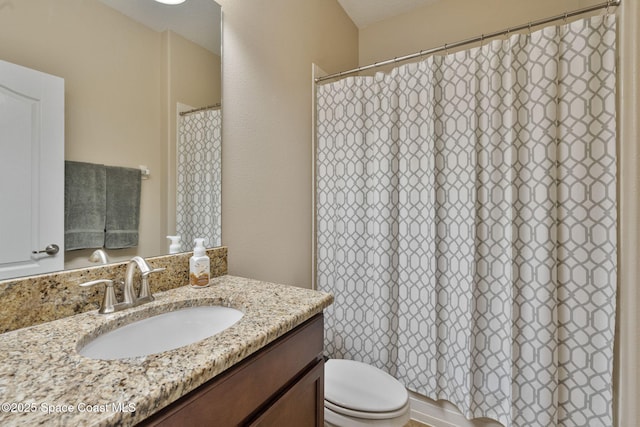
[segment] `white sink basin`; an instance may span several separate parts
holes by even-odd
[[[110,360],[130,358],[154,354],[182,347],[196,342],[221,332],[239,321],[243,315],[241,311],[231,308],[219,306],[203,306],[199,307],[191,307],[161,314],[137,321],[101,335],[77,351],[82,355],[89,358]]]

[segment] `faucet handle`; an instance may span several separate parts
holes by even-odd
[[[143,301],[147,302],[149,301],[153,301],[154,299],[151,292],[148,278],[151,273],[155,273],[164,271],[167,269],[163,267],[159,268],[155,268],[148,271],[142,273],[142,281],[138,297],[138,301]]]
[[[102,303],[98,313],[103,314],[111,313],[115,311],[114,307],[117,302],[113,286],[113,280],[107,279],[99,279],[79,284],[79,286],[84,287],[89,287],[103,283],[105,284],[105,291]]]
[[[149,276],[150,274],[155,273],[161,272],[166,270],[166,268],[164,267],[159,267],[161,268],[156,268],[152,269],[149,271],[142,273],[142,276],[145,277]]]

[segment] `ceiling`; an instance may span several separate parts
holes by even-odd
[[[403,14],[420,7],[435,3],[442,0],[338,0],[341,5],[360,30],[372,24],[388,18]]]
[[[221,19],[220,6],[212,0],[189,0],[180,5],[164,5],[152,0],[99,0],[104,4],[115,9],[138,22],[159,32],[171,30],[216,54],[220,56],[221,38],[220,25]]]
[[[220,56],[221,37],[219,24],[221,19],[220,6],[213,0],[189,0],[182,4],[172,6],[160,4],[153,0],[99,0],[103,3],[113,8],[135,20],[159,32],[171,30],[215,53]],[[372,24],[442,0],[337,0],[358,28],[362,29]],[[210,25],[213,21],[218,25]]]

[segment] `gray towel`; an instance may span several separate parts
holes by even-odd
[[[65,209],[65,250],[71,250],[89,248],[101,248],[104,244],[105,233],[106,195],[106,177],[104,165],[70,161],[65,161],[65,191],[64,195]]]
[[[140,209],[141,173],[139,169],[106,166],[106,231],[104,248],[115,249],[133,247],[137,246]]]

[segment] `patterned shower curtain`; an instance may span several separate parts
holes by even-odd
[[[181,236],[183,250],[191,250],[195,238],[205,238],[205,244],[209,247],[221,245],[221,111],[217,109],[200,111],[183,116],[179,120],[177,158],[176,217],[176,233]]]
[[[615,16],[599,16],[491,42],[476,48],[401,66],[386,75],[348,78],[317,87],[317,288],[335,294],[335,303],[326,310],[326,351],[330,357],[358,359],[384,369],[420,394],[454,403],[467,418],[489,417],[507,426],[612,426],[612,375],[616,285],[616,41]]]

